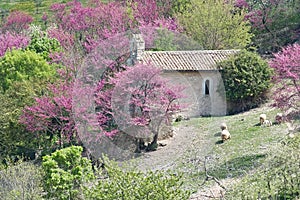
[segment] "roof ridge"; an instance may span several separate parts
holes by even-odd
[[[154,65],[164,70],[184,70],[182,71],[191,70],[195,71],[200,70],[219,70],[217,63],[226,59],[230,56],[238,52],[240,50],[193,50],[191,51],[145,51],[142,57],[142,61],[151,61],[153,65]]]
[[[225,51],[230,52],[237,52],[242,50],[239,49],[228,49],[224,50],[184,50],[168,51],[151,51],[147,50],[143,53],[151,52],[149,53],[169,53],[184,52],[227,52]]]

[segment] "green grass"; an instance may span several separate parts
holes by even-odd
[[[253,173],[258,167],[262,165],[271,151],[273,145],[280,143],[283,139],[287,137],[287,128],[286,124],[278,125],[274,125],[270,127],[261,127],[258,123],[260,114],[266,113],[268,119],[274,122],[275,116],[278,111],[277,109],[255,109],[251,111],[237,115],[221,117],[215,117],[195,118],[188,121],[178,122],[182,124],[180,125],[194,127],[197,131],[200,137],[204,137],[208,144],[202,146],[200,140],[195,139],[195,143],[182,160],[177,169],[185,174],[185,181],[187,188],[196,191],[201,187],[206,177],[203,169],[204,165],[205,156],[209,156],[210,159],[207,162],[207,170],[208,174],[222,180],[229,178],[240,178],[250,173]],[[231,139],[223,143],[220,136],[221,132],[219,125],[225,121],[231,134]],[[203,185],[209,185],[215,182],[211,181]],[[198,159],[198,163],[194,159]],[[193,163],[189,160],[194,160]]]

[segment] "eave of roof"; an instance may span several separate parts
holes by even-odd
[[[232,55],[237,53],[240,50],[197,50],[195,51],[144,51],[142,58],[142,62],[146,63],[149,62],[155,66],[160,68],[165,71],[209,71],[220,70],[216,64],[227,59]]]

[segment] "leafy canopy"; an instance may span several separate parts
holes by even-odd
[[[226,94],[227,100],[235,102],[252,102],[254,105],[260,102],[261,98],[263,98],[269,88],[270,88],[272,71],[265,60],[262,59],[258,54],[244,50],[240,51],[240,52],[229,59],[220,63],[219,66],[223,69],[222,76],[224,83]]]
[[[37,26],[35,26],[31,25],[29,31],[30,31],[29,36],[30,34],[30,41],[27,47],[27,49],[35,52],[42,56],[42,57],[48,61],[52,60],[49,57],[51,53],[53,53],[58,52],[62,50],[61,46],[58,40],[54,38],[50,38],[47,33],[47,32],[41,30],[41,28]]]
[[[19,50],[12,50],[11,52],[7,52],[0,60],[0,86],[3,91],[5,91],[16,81],[22,82],[28,80],[47,80],[54,76],[56,72],[52,66],[47,63],[45,59],[36,53],[28,50],[23,51]]]
[[[79,193],[79,191],[81,184],[94,178],[91,162],[87,158],[83,158],[81,155],[83,148],[80,146],[72,146],[57,151],[49,155],[44,156],[42,166],[44,173],[44,188],[47,193],[47,198],[52,198],[64,200],[76,198]]]
[[[250,33],[251,28],[249,23],[244,20],[245,12],[241,10],[237,12],[232,1],[216,0],[206,1],[192,0],[191,3],[186,5],[187,8],[181,13],[178,14],[178,18],[179,22],[184,28],[186,32],[202,45],[204,49],[240,49],[246,47],[250,43],[252,35]]]

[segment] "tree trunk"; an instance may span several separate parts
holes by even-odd
[[[147,151],[153,151],[157,150],[158,145],[157,140],[158,142],[158,133],[159,132],[155,133],[152,141],[150,144],[149,146],[148,144]]]

